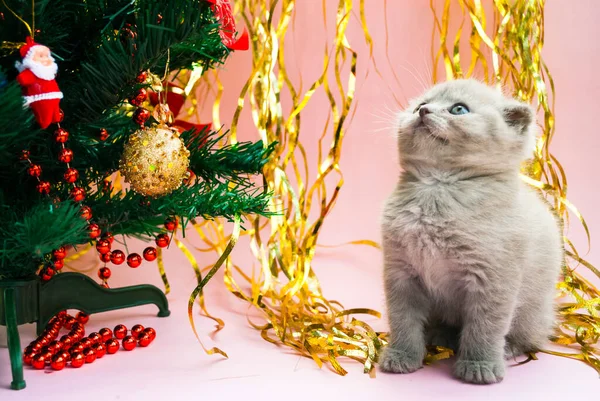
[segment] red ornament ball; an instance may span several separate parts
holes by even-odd
[[[101,342],[103,339],[102,335],[97,332],[93,332],[89,334],[88,337],[92,342],[94,344]]]
[[[42,280],[42,281],[46,282],[50,280],[53,276],[55,274],[55,270],[48,266],[46,266],[46,267],[42,269],[40,276]]]
[[[176,218],[170,218],[166,220],[164,224],[165,228],[169,231],[175,231],[177,228],[178,223]]]
[[[89,321],[89,315],[84,312],[80,311],[79,311],[76,316],[77,322],[78,322],[82,325],[84,325],[88,323]]]
[[[90,347],[91,348],[86,348],[83,352],[84,357],[85,355],[85,363],[89,363],[88,364],[92,363],[97,359],[95,350]]]
[[[51,187],[49,182],[45,181],[40,181],[37,185],[36,187],[37,191],[41,194],[49,194],[50,192]]]
[[[80,368],[85,363],[85,359],[84,355],[80,352],[76,352],[71,354],[71,359],[70,361],[71,367],[76,368]]]
[[[28,160],[30,156],[30,151],[26,150],[22,150],[19,159],[22,160]]]
[[[110,278],[111,276],[111,272],[110,268],[106,267],[103,267],[98,270],[98,277],[103,280],[106,280]]]
[[[32,359],[32,366],[36,369],[41,370],[45,368],[46,360],[44,355],[42,354],[36,354]]]
[[[110,232],[106,232],[102,234],[102,239],[107,240],[108,240],[111,245],[112,245],[114,240],[114,236]]]
[[[105,342],[105,344],[107,353],[110,354],[115,354],[119,349],[120,345],[117,339],[113,338]]]
[[[141,333],[139,337],[138,338],[138,342],[139,346],[143,347],[147,347],[152,341],[150,337],[147,333]]]
[[[55,260],[61,260],[65,258],[67,253],[65,248],[63,247],[61,247],[54,250],[53,249],[52,255]]]
[[[144,328],[145,327],[139,324],[135,324],[131,329],[131,334],[134,338],[138,338],[139,335],[143,332]]]
[[[155,248],[153,247],[147,247],[143,252],[143,256],[146,261],[154,261],[157,257],[157,252]]]
[[[70,163],[73,159],[73,152],[72,150],[67,148],[62,148],[59,154],[59,161],[65,163]]]
[[[144,101],[148,98],[148,94],[146,89],[144,88],[140,88],[129,100],[130,103],[135,106],[141,106]]]
[[[139,254],[135,253],[131,253],[133,254],[128,255],[127,260],[127,264],[132,268],[136,268],[140,266],[142,262],[142,258]]]
[[[115,326],[113,330],[113,331],[115,338],[120,339],[126,338],[125,337],[127,333],[127,329],[125,325],[120,324],[116,326]]]
[[[109,252],[105,254],[100,254],[100,260],[105,263],[107,263],[111,262],[111,257],[112,253],[110,252]]]
[[[28,174],[33,177],[40,177],[42,172],[42,169],[40,165],[35,164],[31,164],[29,168],[28,169]]]
[[[70,183],[74,183],[78,180],[79,176],[79,174],[77,170],[73,168],[68,168],[65,172],[63,176],[66,182]]]
[[[109,136],[108,131],[105,129],[103,128],[99,130],[98,136],[100,141],[105,141]]]
[[[109,340],[113,337],[113,331],[108,328],[102,328],[99,332],[99,333],[102,337],[103,342],[105,342]]]
[[[64,266],[64,260],[62,259],[58,259],[60,260],[55,260],[53,261],[54,269],[59,270],[61,270]]]
[[[98,238],[101,234],[101,230],[97,224],[93,223],[89,225],[89,234],[90,238],[94,239]]]
[[[111,252],[111,262],[116,265],[118,265],[122,264],[125,260],[125,255],[122,251],[118,250],[115,250]]]
[[[166,234],[160,234],[155,238],[155,242],[158,247],[163,248],[167,247],[169,245],[170,241],[170,239],[168,235]]]
[[[142,71],[136,78],[136,80],[138,83],[142,83],[146,82],[147,78],[148,78],[148,74],[146,71]]]
[[[111,242],[106,239],[102,239],[97,241],[96,246],[97,251],[102,255],[107,254],[111,249]]]
[[[150,112],[147,110],[143,108],[139,108],[134,112],[133,117],[134,122],[141,126],[143,126],[150,116]]]
[[[146,327],[143,333],[148,334],[152,342],[156,337],[156,332],[153,328],[149,327],[147,329]]]
[[[71,197],[74,201],[79,202],[85,199],[86,194],[84,189],[80,187],[75,187],[71,189],[70,193]]]
[[[54,133],[54,140],[59,143],[65,143],[68,141],[69,135],[68,131],[62,128],[58,128]]]
[[[122,346],[125,350],[129,351],[133,350],[136,346],[136,339],[132,336],[130,335],[123,338],[122,342]]]
[[[90,207],[88,206],[82,206],[81,211],[81,215],[84,219],[89,221],[92,217],[92,211]]]
[[[51,368],[58,371],[62,370],[66,365],[67,361],[63,356],[59,354],[54,356],[51,361]]]
[[[96,354],[96,357],[99,359],[103,357],[107,352],[107,348],[105,344],[101,342],[96,344],[92,347]]]

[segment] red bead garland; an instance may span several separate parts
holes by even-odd
[[[141,325],[137,324],[132,327],[131,334],[127,335],[127,328],[123,325],[116,325],[114,332],[108,328],[104,328],[85,337],[84,324],[88,322],[90,316],[80,311],[76,318],[62,311],[50,320],[43,333],[23,350],[23,362],[27,365],[31,365],[34,369],[42,370],[49,366],[56,371],[62,370],[67,366],[74,368],[79,368],[86,364],[92,363],[106,355],[115,354],[122,346],[125,350],[132,351],[136,346],[146,347],[156,338],[156,331],[151,328],[145,328]],[[66,328],[70,330],[68,334],[64,335],[57,341],[61,328]],[[123,339],[120,344],[117,338]]]

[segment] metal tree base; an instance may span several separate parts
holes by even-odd
[[[18,330],[18,325],[36,322],[38,335],[42,332],[51,318],[62,310],[75,309],[90,314],[150,304],[155,304],[159,308],[158,317],[169,317],[168,302],[163,292],[155,286],[149,285],[139,285],[113,289],[103,288],[87,276],[77,273],[63,273],[55,276],[48,283],[43,283],[36,277],[24,280],[0,280],[0,325],[7,326],[8,345],[13,377],[11,388],[17,390],[23,389],[26,385],[23,376],[23,367],[21,346]]]

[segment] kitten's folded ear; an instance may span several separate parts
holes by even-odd
[[[514,128],[519,134],[524,135],[528,133],[532,124],[535,120],[535,112],[530,105],[515,100],[511,100],[505,106],[503,112],[504,118],[508,125]]]

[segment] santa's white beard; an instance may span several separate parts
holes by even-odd
[[[55,79],[57,73],[58,67],[53,58],[51,58],[53,63],[48,66],[45,66],[39,63],[35,62],[30,58],[25,58],[22,63],[17,62],[16,66],[19,72],[21,72],[27,69],[31,70],[32,73],[41,79],[47,80],[51,80]]]

